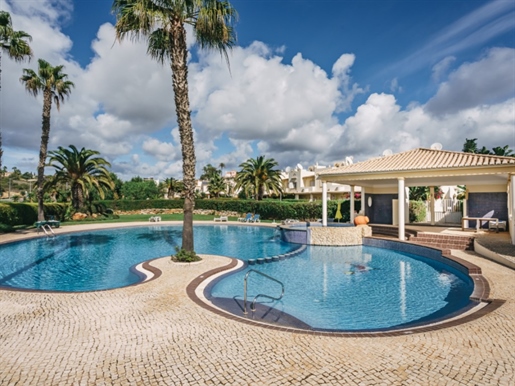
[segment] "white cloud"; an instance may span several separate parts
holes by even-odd
[[[457,66],[428,103],[416,100],[403,109],[393,95],[371,93],[363,104],[353,110],[354,97],[367,91],[354,83],[350,75],[356,61],[355,54],[343,54],[334,63],[330,74],[299,53],[287,64],[281,56],[285,47],[275,49],[261,42],[255,42],[247,47],[235,47],[230,55],[231,71],[218,53],[199,52],[189,66],[190,99],[198,170],[207,164],[226,164],[226,170],[234,170],[249,157],[264,155],[275,158],[281,167],[318,162],[328,164],[354,155],[356,161],[380,155],[385,148],[400,151],[441,142],[445,149],[460,150],[465,138],[478,138],[478,144],[489,147],[509,145],[515,148],[513,83],[514,50],[509,48],[492,49],[477,61]],[[85,69],[70,59],[71,39],[60,31],[59,21],[68,14],[71,1],[61,0],[16,3],[18,8],[10,8],[4,0],[0,0],[0,6],[13,12],[13,25],[32,34],[35,57],[44,57],[53,65],[62,64],[76,86],[59,112],[53,108],[50,149],[71,144],[98,150],[113,163],[113,170],[126,180],[135,175],[182,178],[180,139],[176,121],[170,68],[154,62],[147,56],[145,42],[115,42],[114,27],[108,23],[100,26],[92,46],[95,56]],[[36,167],[41,128],[42,97],[36,99],[25,92],[19,81],[23,68],[37,68],[37,62],[18,64],[6,58],[2,62],[2,130],[6,164]],[[466,19],[462,27],[455,25],[424,48],[433,50],[449,42],[476,22]],[[443,79],[454,59],[449,56],[433,67],[433,79]],[[477,24],[485,26],[498,19],[502,4],[496,1],[491,16],[478,19]],[[403,92],[397,77],[390,82],[391,92]]]
[[[450,74],[448,81],[441,84],[436,95],[426,105],[427,110],[434,114],[446,114],[484,104],[495,104],[509,97],[513,97],[515,93],[514,87],[515,81],[515,49],[509,48],[493,48],[487,52],[485,56],[478,61],[461,65],[457,70]]]
[[[439,82],[444,76],[447,72],[452,63],[456,61],[456,57],[452,56],[448,56],[433,66],[432,71],[432,79],[437,82]]]

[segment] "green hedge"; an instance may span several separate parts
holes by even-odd
[[[240,213],[259,213],[262,219],[277,220],[292,218],[305,220],[309,219],[314,220],[322,217],[322,201],[311,202],[301,201],[290,201],[266,200],[262,201],[248,200],[208,199],[197,199],[195,202],[195,209],[211,210],[216,211],[228,211]],[[95,202],[94,204],[108,208],[124,211],[148,209],[183,209],[183,200],[178,199],[176,200],[107,200]],[[341,210],[343,218],[341,221],[349,221],[350,217],[350,201],[344,201],[341,206]],[[334,218],[337,210],[337,201],[328,201],[328,218]],[[355,203],[355,208],[358,212],[361,207],[361,203],[358,199]]]
[[[16,203],[9,202],[5,203],[0,203],[0,223],[12,226],[23,225],[33,225],[37,220],[37,204],[31,203]],[[45,217],[48,218],[53,215],[54,218],[62,221],[68,205],[64,204],[50,203],[46,203],[44,206]]]

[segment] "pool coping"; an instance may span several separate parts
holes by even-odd
[[[242,268],[246,265],[243,261],[233,258],[229,264],[213,269],[202,274],[189,283],[186,289],[188,297],[196,304],[216,314],[232,320],[251,325],[284,332],[324,336],[347,337],[381,337],[402,336],[410,334],[430,332],[453,327],[476,320],[502,306],[507,301],[500,299],[489,299],[490,287],[487,279],[482,275],[481,268],[452,254],[451,250],[427,246],[405,241],[388,239],[377,237],[367,237],[372,239],[394,243],[401,243],[423,249],[429,249],[440,253],[442,258],[447,259],[457,264],[466,270],[474,285],[473,293],[468,298],[477,304],[473,306],[463,309],[459,313],[444,319],[438,319],[426,324],[409,326],[405,328],[399,328],[390,330],[358,331],[319,330],[315,329],[310,330],[292,327],[287,327],[249,319],[229,312],[214,305],[204,294],[204,290],[212,283],[221,276]]]

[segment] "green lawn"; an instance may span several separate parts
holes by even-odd
[[[144,214],[134,214],[130,215],[120,215],[118,219],[101,219],[95,220],[73,221],[66,221],[61,223],[62,226],[71,225],[84,224],[107,223],[117,223],[138,222],[142,221],[147,223],[152,215]],[[163,214],[158,216],[160,216],[162,221],[183,221],[183,214]],[[213,221],[216,216],[212,215],[194,215],[193,217],[194,221]],[[233,217],[229,216],[229,221],[237,221],[239,217]],[[263,220],[261,221],[267,223],[272,223],[272,220]]]

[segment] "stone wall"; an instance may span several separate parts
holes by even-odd
[[[372,228],[366,225],[362,225],[354,227],[313,227],[309,228],[310,234],[310,244],[313,245],[339,246],[358,245],[362,245],[363,237],[368,237],[372,235]]]

